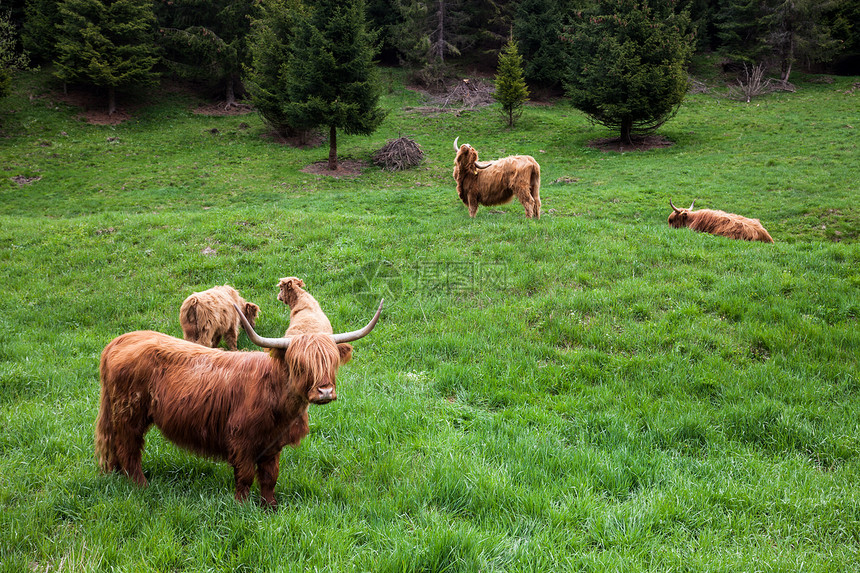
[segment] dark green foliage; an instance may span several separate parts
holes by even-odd
[[[285,107],[290,124],[303,129],[328,126],[330,140],[329,169],[337,169],[337,150],[336,133],[339,128],[349,134],[369,134],[375,131],[385,117],[385,113],[378,104],[381,89],[377,69],[373,60],[375,53],[375,35],[366,29],[364,0],[352,0],[345,2],[325,0],[316,3],[310,16],[297,18],[286,82],[289,101]]]
[[[569,5],[574,3],[557,0],[524,0],[518,3],[514,21],[513,32],[521,54],[525,60],[524,73],[526,78],[530,83],[548,87],[560,87],[564,80],[568,63],[567,47],[560,37],[562,33],[565,16],[572,9]]]
[[[49,62],[56,57],[56,39],[57,26],[59,22],[58,0],[28,0],[25,5],[25,18],[22,29],[22,42],[26,50],[36,61]]]
[[[248,61],[247,39],[250,29],[250,17],[253,5],[252,0],[157,0],[156,8],[161,44],[164,49],[164,57],[172,69],[182,77],[205,80],[217,83],[224,89],[226,103],[228,107],[235,103],[235,93],[241,86],[242,65]]]
[[[502,114],[510,128],[522,114],[524,103],[528,100],[529,92],[523,76],[522,59],[517,50],[517,45],[511,38],[500,53],[495,83],[495,91],[493,96],[501,105]]]
[[[619,130],[622,142],[629,143],[633,137],[652,133],[675,114],[686,93],[689,82],[685,68],[692,52],[693,37],[688,33],[689,19],[686,13],[675,14],[673,1],[662,3],[653,8],[641,0],[598,0],[593,11],[575,13],[573,25],[568,27],[563,37],[570,44],[572,63],[566,90],[574,106],[588,115],[592,120],[613,130]]]
[[[292,30],[295,20],[305,15],[300,0],[274,0],[260,5],[260,14],[252,21],[249,43],[251,64],[246,73],[246,83],[253,105],[268,127],[283,137],[291,137],[302,134],[290,121],[286,107],[289,103],[287,77]]]
[[[61,23],[58,28],[56,75],[65,82],[78,82],[108,88],[108,114],[115,113],[115,93],[116,89],[151,84],[156,81],[157,76],[153,69],[158,60],[152,38],[154,19],[151,0],[63,0],[59,5]]]
[[[28,61],[26,54],[18,53],[15,31],[10,19],[10,14],[7,12],[0,12],[0,97],[4,97],[10,93],[12,74],[13,70],[27,67]]]
[[[738,62],[753,64],[763,63],[767,66],[778,68],[783,81],[788,81],[794,62],[801,61],[808,63],[830,61],[845,45],[840,39],[838,26],[832,30],[827,24],[850,4],[842,0],[721,0],[720,9],[716,16],[716,26],[722,45],[720,51],[726,56]]]

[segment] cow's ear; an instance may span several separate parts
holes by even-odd
[[[345,364],[351,360],[353,348],[351,344],[347,343],[341,343],[337,345],[340,357],[340,363],[341,365]]]

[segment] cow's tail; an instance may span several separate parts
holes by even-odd
[[[195,297],[182,306],[180,320],[181,325],[185,339],[194,342],[199,342],[201,337],[200,326],[198,320],[198,299]]]
[[[531,194],[534,201],[534,217],[539,219],[541,210],[540,189],[540,166],[535,161],[535,167],[532,171],[530,181]]]
[[[114,440],[114,431],[112,419],[112,390],[113,382],[110,375],[110,366],[106,357],[111,346],[110,344],[102,354],[100,362],[100,375],[101,383],[99,412],[96,423],[95,432],[95,452],[99,467],[103,472],[107,473],[118,467],[118,461],[116,456]]]

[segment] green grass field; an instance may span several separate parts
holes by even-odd
[[[380,130],[370,137],[339,136],[340,158],[365,161],[390,138],[413,137],[427,154],[421,167],[393,174],[369,165],[358,178],[333,178],[300,171],[327,156],[327,145],[301,150],[273,143],[257,115],[214,117],[194,115],[195,98],[174,92],[153,96],[117,127],[89,125],[53,95],[46,73],[21,76],[16,94],[0,102],[0,571],[334,571],[433,572],[474,571],[854,571],[860,569],[860,179],[858,78],[836,78],[832,84],[798,82],[798,92],[774,94],[745,104],[710,94],[689,96],[676,118],[660,130],[676,144],[651,152],[603,153],[585,144],[608,134],[563,102],[529,106],[515,129],[508,131],[493,109],[423,114],[427,102],[390,74],[383,104],[391,112]],[[299,448],[283,451],[276,513],[234,499],[231,466],[187,453],[151,431],[142,463],[151,487],[139,489],[119,475],[100,475],[93,456],[93,428],[98,406],[100,352],[113,337],[131,330],[152,329],[181,337],[178,308],[189,293],[227,282],[262,308],[257,331],[276,337],[288,326],[288,310],[276,299],[278,278],[301,276],[338,330],[354,329],[369,319],[380,296],[387,297],[383,318],[373,333],[357,343],[353,362],[340,370],[337,402],[311,409],[311,431]],[[514,153],[532,154],[542,165],[543,218],[527,221],[519,204],[480,209],[471,220],[454,189],[452,140],[476,146],[483,160]],[[668,200],[760,218],[777,243],[746,243],[667,227]],[[254,348],[242,333],[240,347]]]

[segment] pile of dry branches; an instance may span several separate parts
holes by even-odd
[[[441,98],[443,107],[447,107],[454,104],[459,104],[462,108],[472,109],[479,107],[490,105],[494,102],[493,94],[494,90],[493,86],[482,81],[471,81],[468,79],[464,79],[458,82]]]
[[[406,137],[400,137],[393,140],[389,140],[385,146],[373,154],[373,163],[385,170],[397,171],[416,166],[423,160],[424,154],[419,145],[414,141]]]

